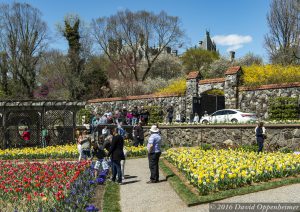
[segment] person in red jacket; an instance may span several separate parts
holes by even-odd
[[[22,132],[22,137],[25,142],[28,142],[30,139],[30,132],[27,127],[26,127],[23,133]]]

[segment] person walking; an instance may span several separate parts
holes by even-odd
[[[266,138],[266,133],[265,135],[266,131],[264,125],[264,123],[263,122],[259,122],[256,128],[255,129],[255,133],[258,146],[258,153],[262,152],[263,147],[265,138]]]
[[[134,146],[136,146],[136,147],[140,145],[142,145],[140,146],[144,145],[144,131],[142,126],[142,122],[140,121],[137,126],[134,127]]]
[[[110,150],[108,154],[108,158],[109,157],[111,156],[112,166],[112,181],[115,182],[116,180],[117,174],[118,176],[117,180],[119,184],[122,184],[122,179],[121,164],[121,160],[125,160],[124,151],[123,153],[124,144],[124,140],[122,136],[118,134],[118,128],[114,128],[113,132],[113,136]]]
[[[156,125],[152,125],[152,126],[150,129],[151,134],[148,140],[147,148],[148,150],[148,156],[150,173],[151,173],[150,177],[150,181],[146,182],[149,184],[151,183],[155,183],[159,182],[159,160],[161,153],[161,136],[160,136],[158,127]]]

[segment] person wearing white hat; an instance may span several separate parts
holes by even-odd
[[[160,136],[158,127],[156,125],[152,125],[150,129],[151,134],[148,140],[147,148],[148,150],[148,156],[150,173],[151,173],[150,177],[150,181],[146,182],[149,184],[151,183],[155,183],[159,182],[159,160],[161,153],[161,136]]]

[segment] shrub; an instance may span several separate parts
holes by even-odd
[[[90,110],[84,108],[80,110],[79,110],[77,114],[77,123],[82,124],[82,119],[84,115],[85,117],[85,121],[84,119],[85,123],[83,124],[88,124],[90,120],[92,115]]]
[[[211,150],[212,149],[212,145],[211,144],[203,143],[202,145],[201,143],[200,149],[207,151],[205,150]]]
[[[146,106],[145,108],[149,111],[150,115],[150,118],[148,122],[151,123],[159,123],[163,122],[162,108],[158,106]]]
[[[300,80],[300,66],[295,66],[289,65],[291,66],[271,65],[266,65],[262,66],[258,65],[251,65],[253,66],[243,67],[244,76],[243,74],[243,81],[245,86],[256,86],[268,84],[276,84],[294,82],[299,82]]]
[[[186,80],[185,78],[181,78],[176,80],[175,80],[168,86],[164,88],[158,90],[155,94],[171,94],[184,95],[186,91]]]
[[[236,149],[248,152],[257,152],[258,148],[258,145],[257,144],[253,145],[248,145],[247,144],[243,145],[238,146],[238,148]]]
[[[279,120],[298,119],[299,117],[299,111],[298,100],[297,98],[287,97],[277,97],[270,100],[269,107],[270,118],[272,119]]]

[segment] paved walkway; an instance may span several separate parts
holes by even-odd
[[[122,212],[158,212],[156,211],[165,212],[205,212],[209,211],[209,204],[204,204],[191,207],[187,207],[165,179],[161,172],[160,180],[162,180],[162,182],[155,184],[145,184],[149,179],[149,174],[148,161],[145,157],[141,159],[131,159],[126,161],[125,170],[125,175],[127,175],[123,185],[121,185],[120,194],[121,192],[121,206]],[[224,202],[228,203],[233,202],[237,203],[270,202],[278,203],[279,202],[300,203],[300,197],[299,193],[300,189],[300,184],[296,184],[287,186],[279,188],[234,197],[222,200],[217,202]]]

